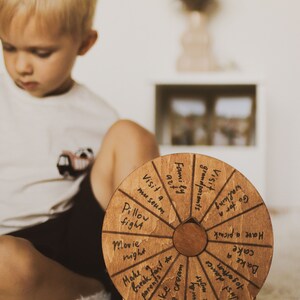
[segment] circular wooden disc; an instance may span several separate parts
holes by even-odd
[[[136,170],[125,179],[113,195],[107,210],[104,222],[102,238],[104,258],[109,274],[120,293],[126,300],[161,299],[177,300],[254,299],[263,285],[270,268],[273,252],[273,233],[269,213],[262,199],[254,187],[242,174],[226,163],[211,157],[195,154],[174,154],[156,158]]]

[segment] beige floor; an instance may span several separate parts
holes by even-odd
[[[300,208],[296,209],[292,209],[284,211],[271,213],[274,235],[274,254],[270,272],[264,285],[257,298],[257,300],[300,300]]]

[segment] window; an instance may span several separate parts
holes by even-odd
[[[255,95],[256,89],[254,85],[156,85],[156,135],[160,144],[165,145],[192,145],[231,146],[250,146],[255,145]]]

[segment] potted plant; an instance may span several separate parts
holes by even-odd
[[[182,3],[184,7],[187,11],[198,11],[203,12],[213,8],[216,4],[216,1],[214,0],[181,0]]]
[[[207,29],[207,15],[212,12],[216,7],[216,0],[180,0],[183,5],[184,11],[188,13],[188,29],[183,35],[181,40],[183,48],[183,52],[177,62],[177,69],[180,71],[213,71],[217,69],[217,65],[213,56],[211,49],[209,35]]]

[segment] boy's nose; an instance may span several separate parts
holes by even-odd
[[[29,57],[28,56],[28,55],[21,53],[20,52],[17,56],[15,63],[15,67],[16,71],[18,74],[23,76],[27,75],[31,75],[33,72],[33,68]]]

